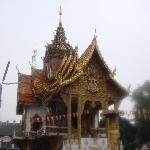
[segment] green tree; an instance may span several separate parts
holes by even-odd
[[[124,147],[124,150],[135,150],[135,145],[134,141],[135,139],[136,129],[134,125],[130,123],[130,121],[124,118],[120,118],[119,120],[120,130],[120,138]]]
[[[135,125],[137,130],[136,134],[136,138],[135,141],[138,147],[140,147],[145,143],[149,142],[150,140],[150,81],[146,81],[143,85],[139,86],[138,88],[133,91],[132,98],[134,100],[135,104]]]

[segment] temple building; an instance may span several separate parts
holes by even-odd
[[[46,45],[45,57],[43,59],[43,69],[38,69],[33,65],[31,65],[31,75],[22,74],[19,71],[18,76],[17,107],[17,114],[22,115],[22,133],[15,133],[14,137],[14,141],[18,146],[24,150],[119,150],[120,140],[118,117],[118,108],[121,101],[124,98],[128,95],[128,91],[117,82],[114,77],[115,73],[109,69],[100,52],[97,42],[96,36],[94,36],[88,47],[83,54],[79,58],[77,47],[73,48],[67,41],[61,19],[60,20],[57,29],[51,44]],[[106,128],[99,128],[99,115],[101,111],[106,118]],[[110,111],[109,108],[110,105],[114,105],[114,109]],[[61,10],[60,15],[61,17]]]

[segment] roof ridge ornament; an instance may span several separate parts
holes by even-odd
[[[20,72],[18,68],[18,63],[16,66],[16,69],[19,75]]]
[[[97,38],[97,31],[96,26],[95,24],[94,33],[94,38]]]
[[[76,53],[78,53],[78,42],[77,45],[76,44],[75,49]]]
[[[127,90],[130,96],[131,90],[131,84],[129,84]]]
[[[116,76],[116,72],[117,70],[116,66],[115,66],[112,72],[113,77]]]
[[[36,62],[37,50],[33,50],[32,60],[31,65],[31,67],[36,68]],[[30,65],[30,62],[29,63]]]
[[[59,16],[59,26],[63,25],[62,24],[62,10],[60,5]]]

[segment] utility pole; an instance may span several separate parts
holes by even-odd
[[[6,85],[17,84],[17,82],[8,83],[4,83],[8,70],[10,63],[10,61],[8,61],[4,74],[1,82],[0,83],[0,106],[1,108],[2,96],[2,85]]]
[[[2,84],[0,82],[0,106],[1,108],[1,103],[2,91]]]

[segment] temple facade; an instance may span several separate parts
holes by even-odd
[[[45,56],[43,60],[43,69],[38,69],[31,65],[31,75],[22,74],[19,71],[18,76],[17,107],[17,114],[22,115],[22,133],[15,133],[14,137],[14,141],[18,146],[24,150],[119,150],[120,140],[118,118],[118,108],[122,99],[128,95],[128,91],[116,81],[114,77],[114,72],[110,70],[102,56],[98,46],[96,36],[94,36],[90,44],[81,57],[78,57],[78,52],[77,47],[73,48],[67,41],[64,29],[60,19],[53,42],[46,45]],[[99,128],[99,118],[100,110],[106,118],[106,128]],[[108,107],[113,104],[114,105],[114,109],[110,111]]]

